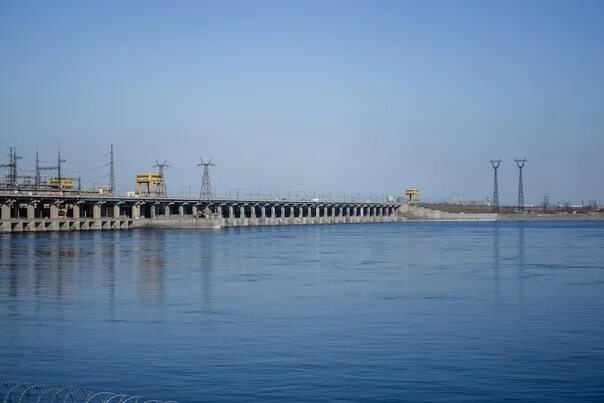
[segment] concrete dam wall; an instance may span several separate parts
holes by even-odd
[[[113,196],[41,195],[8,194],[0,196],[0,232],[78,231],[83,230],[109,230],[139,228],[196,228],[205,229],[240,226],[297,225],[386,222],[400,221],[402,217],[394,213],[400,205],[392,202],[362,202],[259,200],[221,200],[203,201],[188,199],[146,198],[130,198]]]
[[[403,204],[396,210],[396,214],[405,219],[414,220],[444,220],[467,221],[493,221],[498,219],[498,214],[494,213],[466,213],[462,212],[458,213],[452,213],[439,210],[428,209],[428,208],[407,204]]]

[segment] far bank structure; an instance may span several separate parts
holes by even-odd
[[[391,201],[352,202],[311,200],[219,200],[203,201],[181,198],[127,197],[108,194],[80,195],[68,193],[6,193],[0,193],[0,232],[103,230],[142,228],[213,228],[247,226],[393,222],[403,218],[396,212],[402,204]]]

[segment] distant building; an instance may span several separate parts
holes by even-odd
[[[416,203],[420,201],[420,189],[418,188],[409,188],[405,189],[405,202],[408,203]]]
[[[47,181],[47,185],[52,188],[72,189],[74,188],[74,184],[75,180],[71,178],[62,177],[59,182],[59,178],[52,178]]]
[[[142,172],[144,173],[138,173],[136,177],[136,189],[135,191],[136,195],[151,196],[155,196],[164,197],[164,179],[162,175],[158,173]]]

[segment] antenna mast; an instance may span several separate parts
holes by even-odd
[[[109,189],[111,194],[115,194],[115,174],[114,161],[114,157],[113,144],[111,144],[110,157],[110,189]]]
[[[57,168],[58,180],[59,190],[61,191],[63,186],[62,181],[62,177],[61,172],[62,174],[62,168],[61,170],[62,163],[66,162],[66,160],[61,158],[61,151],[59,146],[58,153],[58,163]]]

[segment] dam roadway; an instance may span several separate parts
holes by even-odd
[[[0,192],[0,232],[74,231],[81,230],[101,230],[143,228],[214,228],[242,226],[326,224],[349,223],[388,222],[399,221],[399,216],[395,213],[401,203],[386,201],[320,200],[220,199],[205,201],[187,198],[126,197],[122,196],[71,192],[38,193],[30,192]]]

